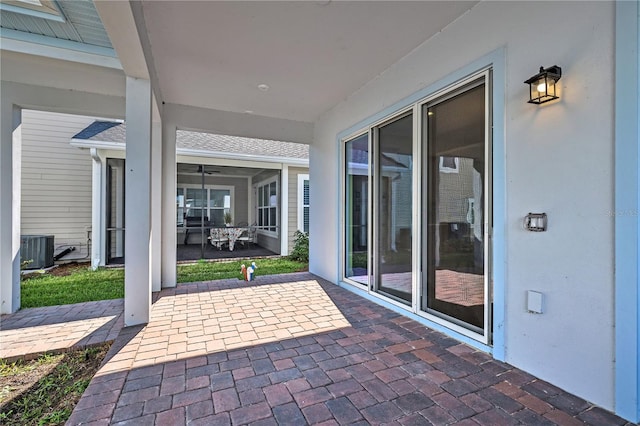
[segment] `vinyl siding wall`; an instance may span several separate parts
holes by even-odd
[[[88,259],[90,249],[87,244],[87,238],[91,228],[92,164],[89,151],[70,146],[71,137],[94,121],[92,117],[70,115],[38,111],[22,110],[22,169],[21,204],[21,235],[54,235],[55,255],[68,247],[75,247],[76,251],[69,254],[60,260]]]

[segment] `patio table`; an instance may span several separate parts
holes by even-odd
[[[227,236],[229,240],[229,250],[233,252],[235,243],[240,236],[246,231],[248,231],[248,228],[242,227],[227,227],[226,230]]]
[[[211,239],[211,244],[221,248],[222,240],[228,240],[229,248],[230,252],[234,250],[235,244],[238,239],[245,231],[249,231],[249,227],[221,227],[219,228],[211,228],[211,234],[210,241]]]

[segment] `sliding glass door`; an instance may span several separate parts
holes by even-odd
[[[485,102],[485,82],[482,78],[468,84],[445,97],[428,103],[422,107],[424,153],[423,158],[423,256],[423,289],[422,310],[439,316],[483,335],[486,318],[486,273],[485,264],[487,248],[485,238],[486,198],[485,185],[487,178],[487,136]]]
[[[381,126],[374,128],[375,159],[374,163],[375,195],[374,239],[376,243],[374,255],[375,259],[375,290],[404,304],[412,304],[412,208],[413,150],[413,114],[410,113]]]
[[[366,291],[431,320],[486,343],[490,343],[490,308],[489,239],[491,207],[490,102],[487,88],[491,71],[486,70],[435,95],[415,103],[405,110],[362,129],[359,135],[344,140],[344,179],[343,278],[348,282],[366,287]]]

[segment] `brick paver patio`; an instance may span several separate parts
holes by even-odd
[[[225,425],[382,424],[405,425],[509,425],[524,424],[547,425],[629,425],[625,421],[562,390],[417,323],[309,274],[304,273],[259,278],[251,284],[235,280],[188,284],[156,294],[149,325],[124,328],[108,354],[108,360],[90,384],[67,424],[117,425]]]
[[[79,348],[114,340],[118,335],[123,325],[123,299],[95,302],[91,302],[68,305],[23,309],[14,314],[0,316],[0,359],[11,361],[20,358],[31,359],[46,352],[58,352],[67,350],[71,348]]]

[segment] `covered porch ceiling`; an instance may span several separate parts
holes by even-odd
[[[164,109],[179,129],[306,143],[313,141],[313,124],[325,113],[355,93],[430,38],[436,37],[446,27],[476,5],[478,1],[303,1],[299,2],[257,1],[111,1],[97,0],[92,2],[100,19],[92,21],[91,26],[102,26],[110,42],[105,46],[83,45],[89,53],[63,55],[53,54],[64,50],[36,49],[32,47],[51,35],[45,33],[28,36],[33,30],[25,29],[25,40],[34,41],[29,49],[20,49],[21,43],[11,52],[3,50],[2,61],[3,80],[38,86],[47,80],[47,86],[62,90],[93,93],[122,99],[125,95],[125,76],[151,79],[157,107],[154,113]],[[98,48],[116,53],[106,66]],[[90,0],[64,3],[66,8],[87,7]],[[21,31],[11,29],[12,38]],[[9,29],[3,27],[3,39]],[[398,99],[382,100],[389,104]],[[79,25],[78,18],[69,22]]]
[[[427,39],[435,35],[477,2],[392,2],[351,2],[329,1],[279,2],[191,2],[143,0],[141,9],[151,48],[151,55],[164,101],[168,103],[244,113],[248,111],[265,116],[311,122],[396,62]],[[111,22],[105,21],[107,31],[112,34]]]

